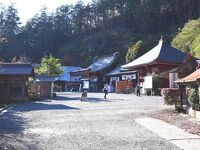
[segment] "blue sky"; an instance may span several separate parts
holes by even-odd
[[[32,17],[37,13],[38,13],[40,9],[44,6],[45,6],[49,9],[48,10],[52,11],[59,6],[65,4],[74,4],[79,0],[0,0],[0,4],[1,3],[6,6],[12,3],[15,3],[16,7],[18,10],[18,14],[21,20],[20,20],[22,24],[25,24],[26,21]],[[86,4],[91,1],[93,0],[81,0]]]

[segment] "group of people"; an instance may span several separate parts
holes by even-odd
[[[107,83],[105,83],[104,86],[103,90],[104,94],[104,98],[105,100],[108,93],[109,84]],[[141,88],[139,82],[136,87],[136,95],[139,96],[140,96],[140,94]]]
[[[109,84],[107,83],[105,83],[103,89],[102,90],[104,93],[104,99],[107,99],[107,97],[106,97],[108,93],[109,88],[108,90],[109,86]],[[82,101],[86,101],[88,99],[87,96],[87,91],[85,90],[81,93],[80,100]]]
[[[107,83],[105,83],[103,89],[102,90],[104,93],[104,99],[107,99],[108,89],[109,91],[108,87],[109,89],[109,84]],[[87,100],[87,92],[85,89],[84,91],[81,95],[81,99],[80,97],[81,101],[83,101]],[[136,87],[136,95],[139,96],[140,96],[140,92],[141,86],[140,88],[139,82]]]

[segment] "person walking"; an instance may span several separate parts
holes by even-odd
[[[109,85],[110,84],[106,83],[105,82],[103,90],[104,94],[104,99],[108,98],[106,97],[108,93],[108,89]]]
[[[141,88],[139,84],[139,82],[136,87],[136,90],[137,96],[140,96],[140,88]]]

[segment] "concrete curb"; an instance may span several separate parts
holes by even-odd
[[[139,118],[135,119],[136,122],[146,128],[172,143],[178,147],[185,150],[199,150],[200,146],[200,136],[188,133],[187,133],[183,130],[175,126],[160,120],[152,118]]]

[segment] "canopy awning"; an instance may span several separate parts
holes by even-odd
[[[200,80],[200,69],[199,69],[195,71],[189,75],[179,80],[173,82],[178,83],[184,83],[195,82],[199,80]]]

